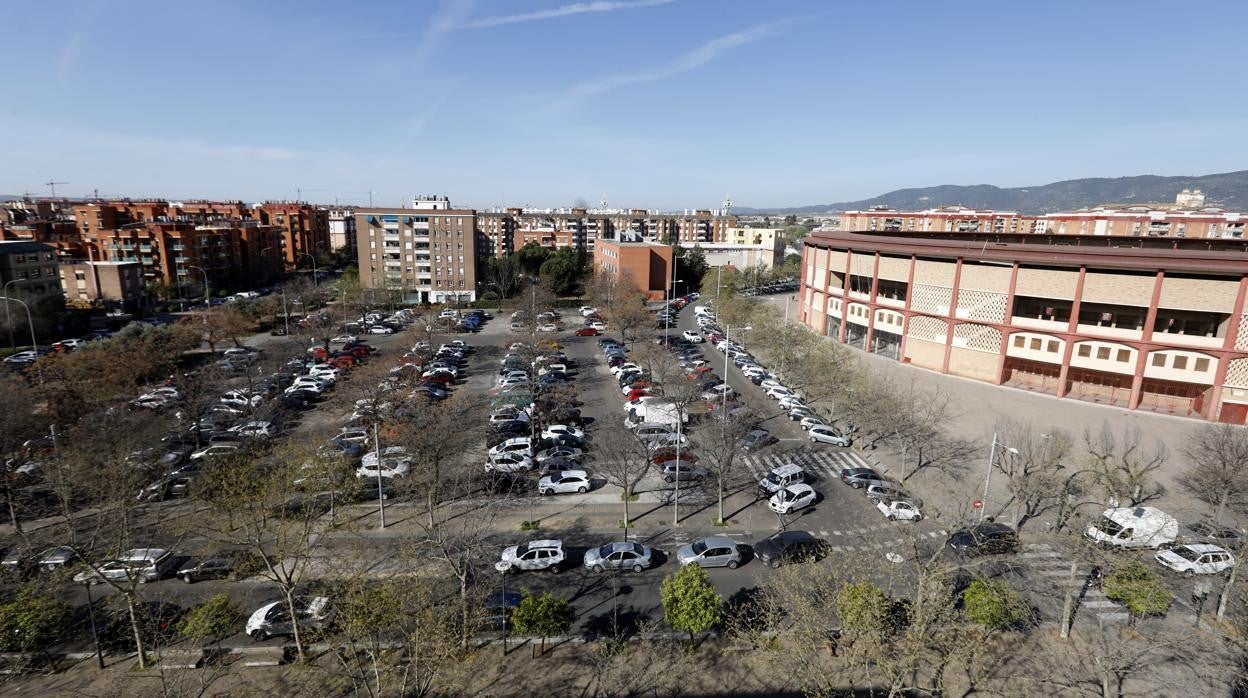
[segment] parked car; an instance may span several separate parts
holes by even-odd
[[[897,500],[881,500],[876,503],[876,507],[889,521],[899,520],[916,522],[922,519],[922,514],[917,504],[912,501],[904,499]]]
[[[814,504],[817,494],[811,486],[803,483],[789,485],[772,495],[768,502],[769,509],[778,514],[788,514]]]
[[[508,547],[503,550],[499,561],[495,563],[495,568],[501,572],[540,570],[548,570],[554,573],[560,572],[568,560],[561,540],[535,540],[522,545]]]
[[[888,500],[907,499],[913,501],[918,504],[911,495],[894,482],[884,482],[868,484],[866,488],[865,493],[868,499],[872,504],[876,504],[882,500]]]
[[[591,326],[592,327],[585,327],[577,329],[574,334],[577,336],[596,336],[599,334],[599,330]]]
[[[555,438],[563,436],[572,436],[579,439],[584,439],[585,435],[583,430],[574,426],[563,424],[552,424],[544,429],[541,433],[541,438]]]
[[[828,443],[836,446],[847,447],[851,445],[852,440],[849,436],[840,434],[837,430],[830,426],[822,423],[812,423],[807,428],[808,438],[813,443]]]
[[[709,536],[685,545],[678,549],[676,556],[680,566],[692,564],[702,567],[716,567],[723,566],[733,570],[738,567],[743,558],[742,551],[734,539],[722,536]]]
[[[848,485],[857,489],[861,489],[871,484],[881,483],[885,482],[884,478],[871,468],[848,468],[840,472],[840,478],[843,483]]]
[[[542,496],[559,493],[586,493],[590,487],[590,478],[587,472],[583,470],[565,470],[542,477],[538,483],[538,492]]]
[[[187,560],[174,575],[188,584],[207,579],[240,579],[258,572],[262,564],[254,555],[240,551],[216,556]]]
[[[585,553],[583,564],[585,568],[595,572],[602,572],[606,570],[631,570],[635,572],[640,572],[652,565],[652,549],[646,546],[635,542],[624,541],[611,543],[597,548],[592,548]]]
[[[778,439],[770,434],[766,429],[756,429],[751,431],[737,442],[738,447],[747,452],[757,451],[769,445],[778,441]]]
[[[532,458],[519,453],[511,452],[506,452],[495,455],[489,458],[485,465],[486,471],[509,473],[528,471],[533,469],[534,462]]]
[[[84,584],[94,584],[109,580],[126,582],[133,581],[144,583],[160,580],[171,568],[175,560],[169,551],[157,548],[136,548],[124,552],[116,558],[79,573],[73,577],[75,583]]]
[[[315,630],[323,630],[329,627],[335,616],[335,610],[329,598],[322,596],[300,597],[295,598],[296,618],[292,619],[284,601],[274,601],[260,607],[248,618],[245,628],[246,633],[255,641],[263,641],[273,636],[290,635],[294,632],[294,623],[298,623],[300,627]]]
[[[988,522],[962,529],[953,533],[947,541],[948,547],[959,554],[971,557],[975,556],[1016,552],[1019,548],[1019,541],[1016,531],[1003,523]]]
[[[763,563],[774,569],[779,568],[782,564],[812,561],[820,559],[826,555],[830,549],[829,545],[809,532],[797,530],[790,530],[777,533],[753,544],[754,555]]]
[[[1216,574],[1228,571],[1235,565],[1235,560],[1229,552],[1217,545],[1193,543],[1175,546],[1155,554],[1155,559],[1165,567],[1189,577],[1199,574]]]

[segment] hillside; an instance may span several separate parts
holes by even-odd
[[[803,214],[864,209],[874,206],[886,206],[902,210],[918,210],[948,205],[962,205],[966,207],[1016,211],[1034,214],[1076,209],[1105,203],[1172,202],[1179,191],[1186,188],[1200,189],[1206,193],[1209,205],[1240,211],[1248,210],[1248,170],[1198,176],[1160,176],[1150,175],[1116,178],[1092,178],[1061,181],[1043,185],[1013,188],[1002,188],[990,185],[946,185],[895,190],[872,199],[788,208],[758,209],[737,207],[733,210],[742,214],[760,213]]]

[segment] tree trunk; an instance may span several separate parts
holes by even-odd
[[[1078,563],[1076,559],[1072,559],[1071,563],[1070,572],[1064,594],[1064,602],[1062,615],[1060,637],[1064,639],[1069,637],[1071,628],[1073,610],[1074,592],[1074,588],[1076,580]]]
[[[1224,620],[1232,588],[1237,579],[1239,565],[1233,565],[1230,574],[1221,592],[1216,613],[1216,618],[1219,622]]]
[[[305,658],[299,623],[297,610],[294,602],[293,585],[285,584],[284,595],[286,600],[287,610],[290,615],[292,624],[293,637],[296,647],[297,658],[299,662],[303,662]]]
[[[624,540],[628,540],[628,530],[630,523],[629,504],[632,494],[632,485],[625,487],[623,501],[624,499]]]
[[[145,670],[147,666],[145,652],[140,624],[136,611],[134,600],[132,593],[125,593],[127,608],[132,630],[136,644],[139,666],[140,670]]]
[[[6,482],[5,491],[5,497],[11,524],[14,528],[15,532],[20,536],[23,532],[20,520],[18,516],[15,503],[11,484]]]

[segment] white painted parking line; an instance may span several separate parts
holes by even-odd
[[[1019,558],[1026,559],[1046,558],[1061,557],[1061,553],[1054,551],[1047,551],[1043,552],[1035,552],[1023,553],[1019,555]]]
[[[829,535],[828,531],[824,530],[820,530],[819,533],[820,536],[826,537]]]
[[[833,533],[834,535],[839,536],[843,535],[842,531],[838,530],[833,531]]]
[[[1084,600],[1081,605],[1091,608],[1122,608],[1119,604],[1109,600],[1096,600],[1094,601]]]

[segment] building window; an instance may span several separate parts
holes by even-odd
[[[1059,343],[1055,340],[1048,340],[1046,351],[1049,353],[1058,353]]]
[[[1013,345],[1018,348],[1023,348],[1026,342],[1026,338],[1021,335],[1015,335]]]
[[[1207,372],[1209,365],[1209,359],[1205,358],[1199,358],[1195,360],[1194,370],[1198,372]]]
[[[1116,356],[1116,360],[1119,362],[1125,363],[1129,361],[1130,355],[1130,351],[1125,349],[1118,349]]]
[[[1099,347],[1097,350],[1097,356],[1098,360],[1108,360],[1110,356],[1110,349],[1107,347]]]
[[[1037,350],[1037,351],[1041,349],[1041,340],[1038,338],[1032,338],[1030,341],[1030,349],[1033,350]]]
[[[1173,368],[1177,370],[1185,370],[1187,366],[1187,357],[1180,355],[1175,355],[1173,361]]]
[[[1090,345],[1080,345],[1078,348],[1078,355],[1081,357],[1091,357],[1091,349]]]
[[[1152,356],[1152,366],[1157,367],[1164,367],[1166,362],[1166,355],[1159,353]]]

